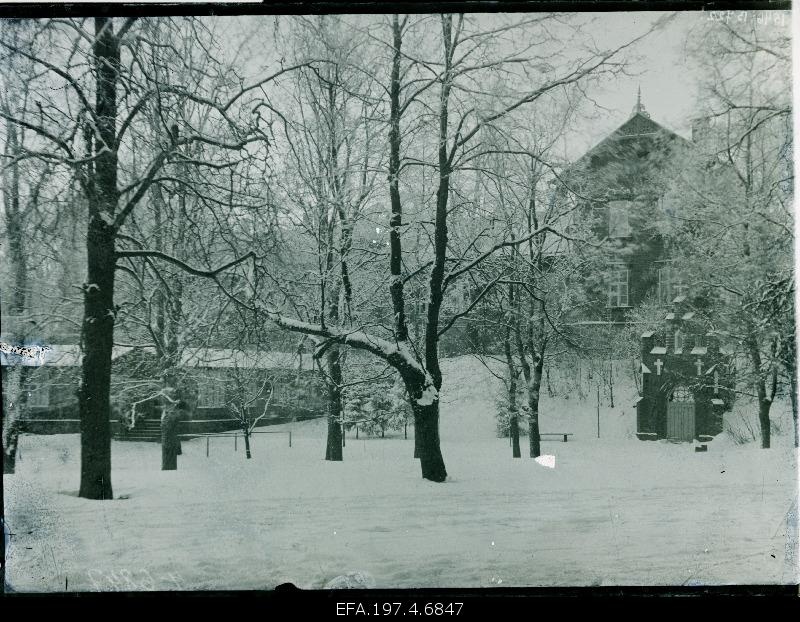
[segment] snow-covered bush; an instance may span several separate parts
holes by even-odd
[[[388,430],[396,430],[401,429],[410,417],[410,409],[401,383],[375,382],[355,385],[347,388],[344,392],[344,404],[345,426],[350,427],[357,426],[369,435],[382,435]]]

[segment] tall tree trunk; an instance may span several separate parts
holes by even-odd
[[[24,417],[27,410],[27,391],[25,391],[26,369],[23,365],[12,365],[4,368],[3,397],[2,435],[3,453],[3,474],[14,474],[19,437]]]
[[[179,443],[178,436],[178,419],[176,413],[168,411],[162,415],[161,426],[162,437],[161,441],[162,447],[162,470],[177,470],[177,460]]]
[[[113,293],[115,270],[114,232],[99,216],[90,219],[87,243],[88,259],[88,280],[84,293],[84,320],[82,330],[82,340],[84,352],[79,399],[81,442],[81,480],[79,496],[90,499],[112,499],[111,468],[110,385],[114,321]]]
[[[797,392],[797,381],[796,370],[790,368],[790,397],[791,403],[794,434],[794,445],[796,449],[799,445],[800,427],[798,427],[798,415]]]
[[[517,373],[512,353],[511,344],[511,327],[507,326],[504,338],[504,349],[509,375],[508,395],[509,411],[509,432],[512,442],[512,454],[513,458],[521,458],[521,452],[519,440],[519,426],[517,402]],[[510,289],[514,286],[509,286]]]
[[[14,123],[6,123],[6,136],[5,153],[7,160],[11,162],[3,177],[4,201],[9,257],[13,272],[14,284],[13,295],[9,307],[11,314],[20,319],[24,314],[26,306],[27,264],[25,250],[23,214],[20,208],[19,183],[19,165],[16,159],[19,154],[17,127]],[[3,383],[3,396],[4,400],[2,423],[3,473],[14,473],[18,439],[22,423],[27,411],[27,393],[25,389],[28,373],[27,367],[19,364],[5,367],[6,376]],[[14,336],[23,343],[27,336],[23,333]]]
[[[340,355],[340,347],[334,343],[326,354],[328,371],[327,392],[327,412],[328,416],[327,429],[326,460],[333,461],[343,461],[341,416],[342,410],[342,398],[341,394],[342,378]]]
[[[516,403],[513,404],[514,409],[511,413],[510,426],[510,433],[512,441],[512,454],[513,458],[521,458],[521,454],[519,432],[519,422],[518,413],[516,409]],[[517,400],[514,397],[514,402]]]
[[[10,307],[12,314],[19,315],[23,313],[25,308],[25,298],[28,277],[27,268],[27,256],[25,252],[25,244],[24,214],[20,207],[19,178],[19,164],[16,158],[20,155],[17,125],[13,123],[6,123],[7,131],[7,138],[4,151],[9,164],[3,177],[4,201],[9,258],[13,268],[14,289]]]
[[[413,413],[414,421],[414,458],[419,459],[421,454],[421,446],[422,438],[418,431],[421,424],[415,409]]]
[[[79,399],[81,438],[81,478],[79,496],[91,499],[112,499],[111,464],[110,384],[114,324],[116,312],[113,299],[115,270],[115,228],[112,224],[118,201],[116,149],[106,147],[97,154],[89,198],[90,214],[87,238],[88,282],[84,290],[84,315],[82,327],[82,340],[84,352]],[[116,122],[117,110],[116,91],[119,66],[119,42],[113,31],[113,22],[108,18],[95,18],[96,37],[93,50],[97,83],[96,94],[96,108],[98,143],[107,146],[116,146]]]
[[[243,431],[244,435],[245,447],[246,455],[246,459],[251,459],[250,436],[250,431],[246,426]]]
[[[526,388],[529,410],[529,451],[531,459],[540,456],[540,435],[538,419],[539,400],[544,357],[534,352],[532,354],[534,358],[534,366],[533,371],[527,359],[521,336],[521,332],[518,322],[514,327],[517,348],[523,373],[526,383]],[[516,321],[519,322],[518,315]]]
[[[614,388],[613,369],[613,361],[610,361],[609,374],[609,381],[610,403],[610,407],[614,409],[614,394],[613,390]]]
[[[390,292],[392,301],[394,322],[394,337],[399,345],[407,346],[408,334],[404,295],[404,280],[402,276],[402,203],[399,188],[401,161],[400,155],[402,106],[401,97],[402,26],[396,13],[392,18],[393,52],[390,82],[389,167],[389,188],[391,211],[389,234],[390,242]],[[429,405],[419,405],[416,400],[422,395],[424,379],[404,378],[414,417],[414,456],[420,460],[423,479],[440,482],[446,480],[446,472],[439,445],[438,421],[439,417],[438,400]],[[437,195],[436,258],[432,272],[430,301],[427,311],[425,362],[434,364],[430,370],[438,392],[441,383],[441,375],[438,369],[438,314],[441,301],[441,286],[444,274],[444,255],[447,239],[446,226],[447,174],[443,168],[439,174],[445,185],[441,183]],[[443,123],[446,130],[446,110]]]
[[[440,447],[439,430],[439,400],[435,399],[430,405],[419,405],[416,400],[412,400],[412,406],[414,410],[415,422],[415,438],[419,436],[419,457],[423,478],[435,482],[444,482],[447,475]],[[422,429],[417,428],[418,424]]]
[[[771,444],[771,427],[769,414],[770,412],[771,404],[768,400],[759,398],[759,422],[761,430],[761,442],[762,448],[770,448]]]
[[[529,449],[531,458],[535,458],[541,455],[540,442],[539,417],[539,402],[543,365],[543,356],[537,355],[528,393],[529,409]]]
[[[756,389],[758,400],[758,415],[761,432],[761,444],[762,448],[770,448],[771,442],[771,425],[769,415],[772,403],[767,394],[766,383],[762,374],[762,361],[755,330],[752,326],[747,326],[748,334],[746,341],[749,353],[754,372]]]
[[[439,362],[440,315],[444,292],[445,268],[448,243],[448,228],[447,224],[450,178],[452,163],[449,152],[448,131],[449,98],[452,77],[451,72],[453,50],[452,31],[452,16],[444,14],[441,18],[444,44],[444,70],[439,105],[439,131],[438,158],[439,181],[436,196],[436,208],[434,232],[434,255],[429,283],[429,298],[425,331],[425,368],[433,381],[433,387],[423,387],[427,392],[435,388],[437,396],[430,405],[420,405],[417,398],[412,400],[412,406],[419,415],[419,427],[414,430],[421,437],[419,449],[423,478],[438,482],[446,480],[446,472],[440,447],[439,426],[439,405],[438,394],[442,385],[442,375]],[[417,396],[423,392],[410,391],[408,395]]]

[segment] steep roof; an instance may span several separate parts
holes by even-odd
[[[633,138],[646,137],[661,140],[676,140],[681,144],[690,144],[687,140],[665,127],[650,118],[643,107],[636,106],[632,115],[621,125],[605,138],[589,150],[574,163],[573,167],[577,168],[589,161],[590,157],[610,148],[616,143],[621,143]]]

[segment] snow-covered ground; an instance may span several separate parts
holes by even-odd
[[[575,433],[569,442],[545,442],[544,452],[556,456],[553,470],[526,458],[513,460],[507,440],[495,438],[495,382],[477,361],[464,357],[446,361],[441,430],[443,452],[450,477],[442,485],[421,480],[412,442],[395,433],[385,439],[347,439],[344,463],[324,462],[324,425],[320,420],[294,425],[291,449],[285,434],[256,436],[251,460],[245,460],[241,440],[235,453],[232,438],[211,438],[208,458],[204,438],[184,443],[178,472],[160,472],[160,446],[152,443],[113,442],[114,501],[96,502],[78,498],[79,442],[77,435],[23,436],[16,474],[4,477],[5,513],[12,534],[7,552],[7,588],[22,591],[178,589],[268,589],[287,581],[304,588],[320,588],[336,576],[357,570],[372,576],[377,587],[487,587],[563,585],[797,583],[797,456],[787,424],[771,450],[761,450],[756,443],[737,445],[725,434],[711,442],[706,453],[695,453],[692,445],[637,441],[632,435],[636,421],[629,390],[618,389],[617,408],[601,407],[601,439],[597,438],[596,402],[543,398],[542,431]]]

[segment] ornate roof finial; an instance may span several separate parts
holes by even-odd
[[[637,100],[636,104],[633,109],[632,113],[633,115],[637,114],[641,114],[644,116],[649,118],[649,115],[641,101],[641,88],[639,84],[637,95]]]

